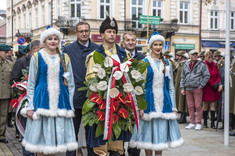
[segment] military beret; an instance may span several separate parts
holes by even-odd
[[[201,51],[199,54],[199,57],[201,57],[205,56],[205,51]]]
[[[28,50],[27,46],[19,46],[18,48],[18,52],[24,55],[25,54],[30,51]]]
[[[8,45],[4,44],[0,44],[0,51],[8,51],[12,48]]]
[[[163,55],[166,56],[170,56],[170,51],[165,51]]]
[[[177,54],[179,56],[183,56],[185,53],[185,51],[178,51]]]
[[[195,50],[190,50],[189,53],[189,55],[197,54],[199,53]]]
[[[105,32],[106,29],[112,29],[116,30],[116,33],[118,33],[118,26],[116,21],[115,18],[113,18],[111,19],[108,15],[107,17],[102,23],[100,26],[100,30],[99,28],[100,34]]]
[[[221,56],[221,52],[219,51],[215,51],[213,57],[220,56]]]

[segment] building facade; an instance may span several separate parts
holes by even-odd
[[[75,24],[81,20],[86,20],[91,26],[91,39],[98,44],[102,42],[99,32],[99,27],[101,23],[106,17],[106,11],[117,20],[119,29],[119,30],[116,42],[120,43],[121,39],[121,34],[127,31],[133,31],[137,34],[138,48],[141,51],[147,51],[147,24],[139,24],[139,15],[145,15],[158,16],[162,19],[160,25],[150,25],[149,34],[151,34],[155,31],[159,31],[162,35],[166,37],[166,49],[170,50],[174,52],[181,50],[189,51],[189,50],[194,49],[199,50],[199,0],[118,0],[120,1],[114,0],[7,0],[7,42],[14,44],[14,50],[17,50],[17,36],[24,36],[28,42],[35,39],[39,39],[42,32],[49,25],[59,28],[63,36],[63,41],[68,42],[72,42],[76,40],[74,29]]]
[[[226,1],[219,0],[216,4],[203,5],[202,10],[202,29],[201,33],[202,39],[202,50],[207,51],[209,50],[213,52],[217,50],[222,51],[220,52],[225,52],[225,48],[226,28]],[[230,42],[231,49],[233,52],[233,45],[235,45],[235,0],[231,0],[230,4]]]

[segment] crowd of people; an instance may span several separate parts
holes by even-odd
[[[22,143],[22,147],[23,155],[29,156],[38,155],[54,155],[57,153],[64,153],[68,156],[83,155],[81,148],[86,147],[89,156],[104,155],[118,156],[125,155],[124,142],[129,142],[127,151],[130,156],[136,156],[140,155],[140,149],[144,149],[147,156],[151,156],[155,151],[155,155],[162,155],[162,151],[167,149],[181,146],[184,141],[181,135],[178,124],[185,124],[189,122],[185,129],[190,129],[201,130],[202,128],[208,128],[208,119],[210,119],[210,127],[214,129],[218,126],[218,121],[223,123],[224,81],[224,56],[221,52],[217,51],[213,53],[211,51],[203,52],[192,50],[188,52],[184,51],[179,51],[174,54],[169,51],[165,51],[165,38],[157,32],[151,35],[148,41],[149,51],[146,56],[136,50],[137,39],[134,32],[125,32],[122,36],[121,48],[115,41],[118,30],[118,24],[114,18],[107,17],[102,23],[99,30],[103,40],[102,44],[98,45],[90,40],[90,25],[84,21],[79,22],[75,27],[75,33],[78,39],[72,43],[65,46],[62,51],[58,48],[61,41],[61,35],[59,31],[54,28],[48,27],[41,35],[40,40],[34,40],[27,46],[20,46],[15,59],[12,54],[12,48],[5,44],[0,45],[0,79],[1,83],[0,96],[0,142],[5,143],[9,143],[5,136],[6,126],[10,127],[18,127],[13,122],[15,114],[15,110],[11,107],[10,102],[12,95],[12,91],[11,86],[18,82],[22,81],[23,69],[28,70],[29,74],[27,81],[27,94],[26,117],[19,113],[20,123],[25,131],[21,136],[16,128],[16,136]],[[96,137],[97,124],[83,126],[82,118],[83,106],[87,98],[87,91],[79,91],[79,88],[87,86],[83,83],[98,74],[94,71],[94,61],[93,59],[94,51],[98,52],[106,58],[110,58],[114,61],[121,63],[126,59],[134,58],[139,61],[144,61],[150,63],[141,78],[145,80],[145,99],[148,107],[144,110],[138,110],[139,122],[139,127],[135,125],[132,135],[129,130],[125,131],[122,130],[120,136],[109,141],[104,139],[103,136]],[[234,85],[235,61],[231,59],[230,82],[230,129],[233,130],[235,125]],[[231,131],[230,135],[235,137],[235,132]],[[186,120],[189,114],[189,121]],[[223,125],[218,129],[223,129]],[[179,119],[177,113],[180,115]]]

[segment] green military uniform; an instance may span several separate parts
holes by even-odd
[[[5,139],[5,135],[7,120],[8,106],[9,108],[11,94],[10,79],[10,77],[13,65],[10,61],[2,59],[0,62],[0,86],[1,84],[0,91],[0,140]],[[0,45],[0,53],[4,53],[5,51],[9,51],[10,49],[10,47],[6,45]]]
[[[230,75],[230,86],[229,95],[230,93],[229,98],[230,96],[229,101],[230,106],[229,109],[230,113],[233,113],[235,116],[235,103],[234,99],[235,100],[234,96],[235,92],[235,60],[234,58],[232,65],[231,64]]]
[[[187,105],[186,96],[181,94],[180,83],[181,79],[181,75],[184,65],[186,61],[187,60],[180,62],[178,65],[178,66],[175,79],[175,85],[176,101],[176,106],[178,110],[178,111],[183,112],[188,112]]]

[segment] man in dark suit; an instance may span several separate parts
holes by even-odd
[[[78,91],[79,87],[84,87],[85,85],[83,82],[85,81],[86,71],[87,70],[85,64],[85,62],[87,55],[94,51],[98,46],[98,45],[94,43],[89,39],[90,33],[90,26],[88,23],[84,22],[79,22],[75,27],[75,31],[77,38],[77,40],[69,45],[64,47],[64,52],[68,54],[70,58],[72,66],[75,84],[75,90],[73,102],[74,102],[75,116],[73,120],[74,122],[75,132],[76,138],[77,138],[79,130],[82,117],[82,109],[83,105],[86,100],[86,91]],[[76,156],[76,151],[71,151],[73,152],[67,152],[66,155],[69,156]],[[88,146],[88,156],[93,155],[93,150],[91,150]],[[86,139],[87,137],[87,130],[89,130],[85,127],[86,135]]]
[[[134,58],[138,60],[141,60],[145,58],[146,57],[142,54],[138,52],[137,53],[136,44],[137,44],[136,35],[134,32],[129,31],[127,32],[126,32],[123,34],[122,41],[123,39],[122,44],[125,49],[127,53],[128,58]]]
[[[142,54],[138,52],[137,53],[136,46],[137,42],[136,38],[136,34],[134,32],[128,31],[123,34],[122,43],[122,44],[125,49],[127,53],[128,58],[134,58],[138,60],[141,60],[145,58],[146,57]],[[140,149],[134,148],[132,148],[128,147],[128,152],[129,156],[139,156],[140,154]]]

